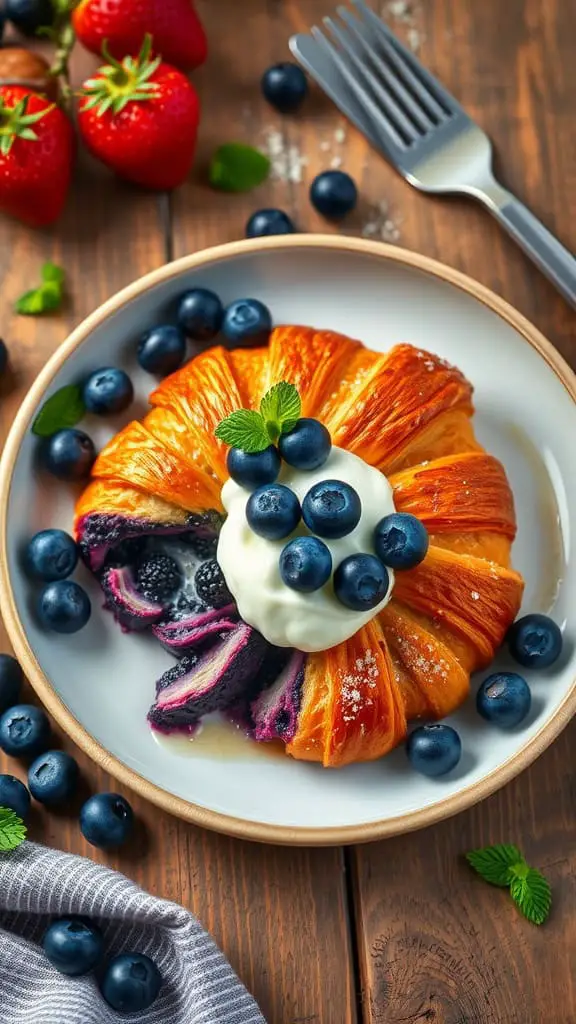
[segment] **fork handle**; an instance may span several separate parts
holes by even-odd
[[[576,308],[576,259],[524,204],[506,190],[502,190],[500,202],[494,203],[491,196],[487,204],[489,209],[509,234],[547,277],[570,304]]]

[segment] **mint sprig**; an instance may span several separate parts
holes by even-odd
[[[270,388],[261,400],[260,411],[240,409],[234,412],[219,423],[215,431],[215,436],[231,447],[238,448],[247,453],[257,453],[276,443],[280,435],[293,429],[301,414],[301,400],[295,385],[282,381]]]
[[[17,848],[26,839],[26,827],[21,818],[17,816],[13,810],[4,807],[0,807],[0,852],[6,852]]]
[[[37,288],[27,291],[16,301],[15,308],[16,312],[22,315],[38,315],[48,312],[52,312],[60,308],[64,295],[64,272],[62,268],[52,262],[47,262],[42,266],[41,273],[42,282]]]
[[[220,146],[215,152],[212,158],[209,169],[209,180],[212,187],[221,191],[234,192],[243,192],[248,191],[256,187],[266,180],[270,172],[271,163],[268,157],[260,151],[248,145],[241,143],[228,143]]]
[[[486,881],[493,885],[508,888],[512,899],[526,918],[533,923],[539,925],[543,923],[549,915],[552,897],[549,883],[542,873],[536,869],[529,867],[523,855],[516,846],[507,844],[498,844],[467,852],[466,858],[471,867]]]
[[[85,409],[81,388],[77,385],[66,385],[54,393],[44,404],[35,419],[32,426],[32,432],[41,437],[49,437],[61,429],[75,426],[84,415]]]

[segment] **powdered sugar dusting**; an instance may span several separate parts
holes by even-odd
[[[385,199],[370,208],[367,219],[362,229],[362,237],[376,239],[386,242],[395,242],[399,240],[400,236],[400,231],[399,226],[401,222],[399,219],[394,219],[390,212],[388,203]]]
[[[270,177],[274,180],[299,184],[303,179],[303,171],[310,159],[294,144],[289,143],[284,134],[273,127],[264,128],[264,147],[271,163]]]
[[[367,692],[376,688],[376,682],[380,673],[374,653],[368,648],[362,656],[355,659],[353,672],[340,673],[340,700],[342,707],[342,718],[344,722],[353,721],[364,707],[371,706],[374,702]]]
[[[410,0],[389,0],[384,5],[381,12],[383,18],[390,18],[405,28],[406,41],[412,52],[417,52],[425,38],[423,31],[418,26],[422,13],[419,4]]]

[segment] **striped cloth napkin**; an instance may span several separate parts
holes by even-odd
[[[188,911],[175,904],[152,897],[124,876],[85,859],[27,842],[11,853],[0,853],[0,1019],[3,1024],[118,1024],[122,1020],[137,1020],[143,1024],[266,1024],[259,1009],[208,934]],[[152,957],[165,981],[158,999],[148,1011],[129,1017],[121,1017],[102,1000],[94,975],[72,979],[56,971],[46,959],[39,944],[46,926],[53,918],[70,914],[90,917],[102,927],[108,952],[139,951]]]

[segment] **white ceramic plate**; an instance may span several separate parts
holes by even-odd
[[[536,330],[494,294],[448,268],[395,248],[358,240],[313,236],[298,236],[231,244],[178,261],[151,274],[112,299],[80,326],[47,365],[22,406],[3,455],[0,506],[0,577],[2,610],[14,647],[41,699],[77,742],[112,773],[155,802],[190,820],[234,834],[277,842],[322,843],[359,841],[421,827],[468,806],[504,783],[534,759],[558,733],[576,708],[574,649],[569,642],[559,665],[530,679],[534,700],[530,719],[513,732],[500,732],[476,716],[473,700],[452,718],[463,739],[464,754],[458,770],[443,779],[429,780],[411,771],[402,748],[379,762],[334,771],[268,754],[244,742],[224,743],[213,728],[198,743],[157,743],[145,722],[156,679],[172,659],[150,638],[123,634],[101,607],[101,594],[83,570],[77,575],[90,591],[95,611],[86,630],[68,638],[40,632],[31,613],[33,590],[18,566],[22,547],[34,532],[49,525],[70,529],[74,496],[66,485],[48,482],[34,471],[35,440],[29,424],[48,393],[102,365],[122,365],[134,376],[140,400],[137,415],[143,412],[151,378],[137,370],[134,354],[137,337],[148,325],[167,316],[172,300],[192,284],[213,288],[226,302],[249,294],[270,306],[275,320],[340,330],[381,351],[402,340],[426,348],[457,364],[474,383],[478,438],[504,463],[515,494],[519,526],[513,561],[527,581],[524,610],[551,612],[564,630],[570,609],[576,608],[576,563],[571,549],[570,522],[576,522],[576,392],[572,372]],[[123,423],[97,423],[95,419],[84,424],[100,444]]]

